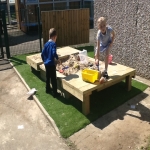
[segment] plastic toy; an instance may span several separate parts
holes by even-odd
[[[111,64],[112,63],[113,55],[110,54],[108,59],[108,63]]]
[[[59,70],[60,73],[63,73],[65,71],[63,70]]]

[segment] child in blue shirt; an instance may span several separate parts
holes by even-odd
[[[97,66],[99,63],[100,52],[104,52],[105,54],[105,69],[103,73],[103,77],[107,78],[105,79],[109,79],[109,77],[107,71],[108,67],[108,63],[109,53],[111,48],[114,41],[115,35],[115,33],[111,27],[107,26],[106,25],[106,19],[104,17],[100,17],[98,20],[98,29],[99,29],[97,33],[97,45],[95,53],[95,61]]]
[[[42,59],[44,63],[46,71],[46,93],[50,93],[53,90],[54,97],[56,97],[60,96],[60,93],[57,92],[57,83],[56,70],[55,59],[57,59],[60,63],[56,50],[56,42],[55,44],[57,37],[56,30],[53,28],[52,27],[49,31],[49,38],[50,38],[48,42],[45,44],[41,54]],[[52,90],[50,87],[50,80],[51,82],[52,86]]]

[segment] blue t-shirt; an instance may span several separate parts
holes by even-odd
[[[104,47],[102,48],[107,47],[108,47],[112,40],[111,35],[111,34],[113,30],[109,25],[107,28],[106,26],[106,34],[101,34],[103,33],[99,30],[98,29],[97,36],[97,40],[100,40],[100,47]],[[100,49],[100,51],[101,51],[101,50]]]
[[[50,40],[44,45],[44,47],[42,51],[41,56],[43,61],[46,66],[50,66],[55,65],[55,59],[54,61],[55,57],[58,61],[58,56],[56,52],[56,43],[54,41]]]

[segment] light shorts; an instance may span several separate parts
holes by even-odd
[[[106,56],[109,55],[109,51],[108,46],[104,47],[105,46],[100,46],[100,55]],[[97,51],[97,46],[94,51],[96,57]]]

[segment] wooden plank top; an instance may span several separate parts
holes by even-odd
[[[26,57],[26,60],[30,60],[29,59],[33,61],[37,64],[39,64],[43,63],[42,59],[41,58],[41,53],[36,53],[38,54],[31,55]],[[27,63],[28,63],[28,62],[27,61]]]
[[[67,46],[68,47],[59,48],[57,49],[57,53],[60,58],[62,58],[68,55],[80,53],[78,52],[80,51],[71,47]],[[41,65],[43,62],[41,58],[41,53],[36,53],[38,54],[31,55],[26,57],[27,62],[30,66],[32,64],[28,62],[32,62],[31,61],[35,63],[33,64]]]
[[[60,55],[60,59],[61,58],[65,56],[79,53],[80,51],[74,48],[68,46],[66,47],[58,48],[57,50],[57,54]]]

